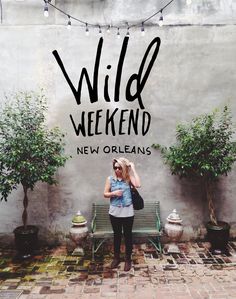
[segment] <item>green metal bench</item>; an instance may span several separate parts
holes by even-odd
[[[160,238],[162,234],[161,230],[160,211],[160,204],[157,200],[157,202],[145,202],[145,206],[143,210],[135,211],[135,214],[133,228],[133,238],[138,237],[143,237],[147,239],[155,248],[162,255],[162,249],[161,245]],[[91,226],[92,248],[92,257],[94,261],[95,254],[106,240],[113,237],[113,233],[108,212],[109,210],[109,203],[93,203],[93,216]]]

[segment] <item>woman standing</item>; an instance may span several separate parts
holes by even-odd
[[[134,187],[139,188],[141,184],[140,179],[135,169],[134,163],[131,162],[127,159],[121,157],[113,160],[113,164],[114,176],[109,176],[107,179],[105,184],[104,195],[105,198],[110,198],[110,203],[109,214],[114,234],[114,258],[111,264],[111,268],[117,268],[120,262],[120,248],[122,235],[122,231],[123,231],[125,242],[125,262],[124,271],[129,271],[131,267],[131,257],[133,244],[132,241],[132,229],[134,217],[134,212],[131,195],[130,186],[130,182]]]

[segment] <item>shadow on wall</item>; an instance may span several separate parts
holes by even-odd
[[[214,194],[216,213],[218,216],[219,220],[224,220],[229,222],[233,226],[234,221],[231,221],[235,219],[236,212],[234,199],[236,190],[236,187],[233,182],[235,179],[233,173],[231,173],[227,176],[222,176],[219,180],[214,189]]]
[[[209,216],[208,205],[206,196],[204,188],[199,179],[192,181],[184,179],[180,179],[175,177],[176,184],[179,184],[181,191],[180,198],[185,199],[182,204],[186,204],[182,211],[183,213],[183,217],[189,213],[191,214],[192,219],[198,220],[194,217],[200,217],[199,222],[205,222],[209,221]],[[226,193],[227,185],[227,178],[222,177],[215,183],[214,188],[214,201],[216,209],[216,215],[227,217],[227,213],[226,210],[228,210],[230,215],[231,215],[233,207],[227,207],[227,191]],[[228,191],[229,195],[230,197],[230,191]]]
[[[72,204],[73,206],[72,197],[72,192],[68,189],[64,187],[65,186],[61,187],[59,185],[55,186],[48,186],[48,205],[49,221],[52,222],[57,218],[59,217],[63,217],[71,214],[72,212]]]
[[[193,219],[195,219],[195,223],[196,225],[199,221],[199,224],[205,221],[207,221],[208,217],[208,212],[207,208],[206,203],[205,193],[203,188],[202,185],[198,179],[193,180],[181,179],[175,177],[176,183],[180,184],[180,196],[179,196],[183,202],[184,207],[183,208],[182,213],[183,220],[185,217],[187,221],[189,222],[185,224],[193,224]]]
[[[209,214],[208,203],[206,197],[205,191],[199,179],[192,181],[184,179],[180,179],[174,176],[173,178],[176,184],[179,184],[180,191],[179,198],[183,199],[182,206],[179,211],[183,220],[184,232],[181,240],[184,241],[203,239],[206,237],[206,230],[205,225],[209,220]],[[224,220],[229,222],[231,226],[230,234],[232,239],[236,237],[236,222],[231,220],[235,219],[235,208],[233,205],[232,197],[233,198],[232,184],[230,184],[228,177],[220,177],[216,183],[215,181],[213,196],[214,194],[214,201],[215,205],[216,215],[219,215],[219,220]]]

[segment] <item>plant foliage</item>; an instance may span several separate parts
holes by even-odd
[[[6,201],[12,190],[17,188],[19,184],[23,185],[26,200],[28,203],[27,192],[28,189],[33,190],[36,182],[40,181],[55,185],[56,181],[54,175],[59,166],[63,166],[68,158],[63,152],[65,144],[63,140],[64,136],[58,128],[48,129],[45,124],[45,114],[47,110],[46,99],[42,93],[28,92],[19,92],[11,98],[6,98],[6,102],[0,113],[0,187],[1,199]]]
[[[235,144],[232,140],[234,132],[231,114],[227,106],[225,106],[222,112],[214,111],[213,113],[202,115],[193,119],[191,123],[178,125],[176,129],[176,135],[177,143],[169,148],[156,144],[152,145],[155,149],[160,149],[165,161],[170,167],[172,174],[177,175],[181,178],[184,177],[192,179],[197,178],[202,178],[206,187],[209,201],[211,196],[210,187],[211,183],[219,178],[219,176],[224,175],[231,171],[233,163],[236,161],[236,149]]]

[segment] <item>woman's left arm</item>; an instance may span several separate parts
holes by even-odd
[[[141,181],[139,175],[137,173],[133,162],[130,162],[130,171],[131,171],[130,175],[131,183],[137,188],[141,187]]]

